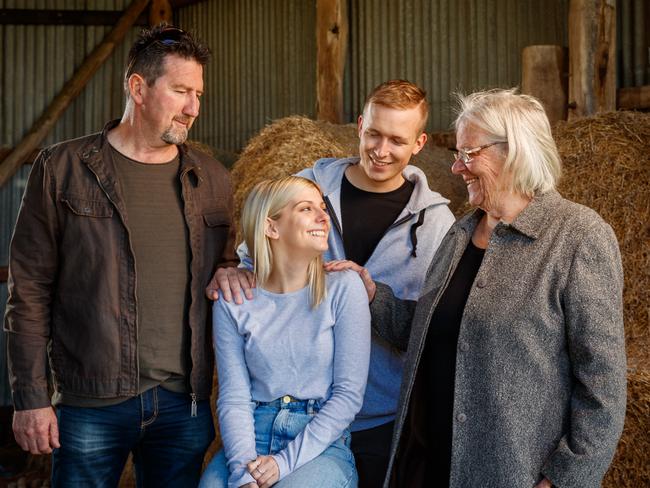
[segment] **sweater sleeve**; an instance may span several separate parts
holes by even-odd
[[[408,345],[412,322],[417,301],[398,299],[394,294],[390,286],[376,281],[376,291],[375,296],[370,306],[372,321],[371,325],[374,332],[399,350],[406,351]]]
[[[245,360],[244,349],[245,342],[228,310],[224,300],[219,300],[213,303],[214,344],[216,357],[219,388],[217,404],[220,431],[230,476],[228,482],[229,488],[236,488],[255,480],[247,471],[246,464],[257,457],[255,442],[254,419],[253,414],[255,405],[252,400],[250,379]]]
[[[283,450],[273,455],[280,469],[280,479],[319,455],[336,440],[341,437],[361,408],[367,379],[370,350],[370,315],[367,302],[367,294],[360,278],[355,272],[345,272],[344,282],[333,298],[332,305],[335,315],[334,336],[334,351],[331,396],[299,435]]]
[[[624,339],[622,298],[623,276],[619,251],[615,235],[608,225],[599,220],[583,238],[574,256],[563,298],[567,338],[574,379],[574,384],[571,399],[571,416],[568,430],[561,439],[558,446],[545,463],[541,472],[556,485],[563,487],[599,486],[602,479],[613,457],[617,443],[623,428],[626,398],[626,364]]]

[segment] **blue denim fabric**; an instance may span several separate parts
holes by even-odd
[[[320,408],[320,404],[315,400],[293,401],[285,403],[281,399],[266,403],[258,402],[254,414],[257,455],[274,454],[283,449],[298,435],[302,432]],[[280,480],[273,488],[357,488],[358,480],[353,454],[350,449],[350,432],[346,429],[343,435],[316,458],[303,465]],[[199,488],[224,488],[228,486],[229,471],[227,467],[224,451],[220,450],[211,461],[202,476]]]
[[[191,400],[189,395],[171,392],[159,387],[155,387],[137,396],[116,405],[98,408],[59,406],[57,410],[61,448],[54,450],[52,464],[52,487],[117,487],[128,453],[132,451],[138,487],[192,487],[198,484],[204,454],[215,434],[208,400],[197,402],[197,417],[191,417]]]

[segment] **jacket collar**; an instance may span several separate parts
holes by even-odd
[[[539,192],[534,195],[530,203],[525,207],[511,224],[498,223],[497,227],[508,227],[532,239],[537,239],[545,228],[553,213],[553,209],[562,197],[556,190],[551,190],[544,193]],[[477,208],[461,220],[459,224],[470,236],[485,213],[482,209]]]
[[[107,157],[107,152],[110,148],[107,139],[108,132],[114,128],[121,122],[117,119],[109,122],[104,126],[103,130],[79,149],[78,154],[81,160],[97,173],[102,174],[115,174],[115,170],[111,157]],[[180,173],[181,177],[191,172],[195,175],[194,179],[196,186],[200,185],[202,179],[200,166],[192,155],[189,147],[185,144],[178,145],[180,164]]]
[[[531,201],[512,223],[511,227],[532,239],[537,239],[546,227],[548,221],[552,218],[553,210],[558,200],[562,198],[556,190],[551,190],[544,193],[536,193]]]

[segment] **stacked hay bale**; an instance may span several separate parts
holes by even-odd
[[[624,432],[613,463],[603,485],[612,488],[650,486],[650,323],[649,319],[650,257],[650,114],[630,112],[612,112],[557,125],[554,134],[564,165],[564,174],[559,190],[565,197],[593,208],[613,227],[620,245],[625,276],[624,307],[626,342],[628,357],[628,405]]]

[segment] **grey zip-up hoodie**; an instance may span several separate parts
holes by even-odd
[[[440,243],[455,219],[447,205],[449,201],[429,188],[425,174],[417,167],[409,165],[403,170],[403,176],[415,185],[411,198],[395,222],[389,228],[366,263],[358,263],[368,269],[373,279],[390,287],[394,295],[403,300],[418,300],[428,266]],[[369,376],[363,405],[352,426],[353,431],[369,429],[392,421],[397,410],[403,363],[402,355],[373,332],[372,337]],[[343,244],[341,213],[341,186],[344,172],[349,165],[359,163],[359,157],[340,159],[329,158],[317,160],[313,168],[302,170],[298,175],[316,182],[321,188],[330,211],[332,226],[328,241],[329,248],[325,255],[326,260],[346,259]]]

